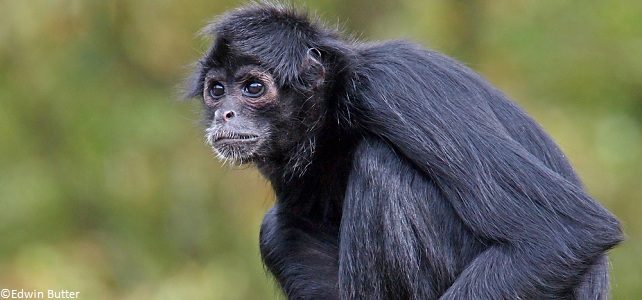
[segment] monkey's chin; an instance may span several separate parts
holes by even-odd
[[[258,138],[254,138],[250,139],[221,139],[216,141],[211,145],[214,152],[219,159],[227,163],[228,162],[235,164],[242,164],[251,163],[255,157],[260,144]]]

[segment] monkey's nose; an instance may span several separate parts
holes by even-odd
[[[227,110],[223,111],[221,110],[217,110],[215,113],[215,119],[219,122],[227,122],[236,116],[236,114],[234,110]]]
[[[224,113],[224,117],[223,117],[225,121],[227,121],[231,119],[235,116],[235,112],[231,110],[229,111],[227,111]]]

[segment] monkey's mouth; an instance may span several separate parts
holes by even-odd
[[[245,133],[223,133],[215,135],[212,139],[212,146],[219,144],[235,144],[252,143],[258,141],[258,135]]]
[[[219,131],[212,129],[208,129],[206,132],[206,137],[207,141],[219,158],[227,162],[244,163],[251,162],[257,151],[261,145],[261,140],[259,135],[251,133],[244,133],[224,131]]]

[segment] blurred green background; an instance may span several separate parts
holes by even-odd
[[[123,0],[1,0],[0,5],[0,288],[80,291],[82,299],[268,299],[281,297],[260,263],[257,238],[261,217],[274,200],[268,184],[251,168],[236,170],[222,168],[203,141],[197,101],[177,102],[181,81],[209,42],[194,35],[212,17],[241,3],[233,1]],[[642,65],[642,1],[617,1],[365,1],[318,0],[304,4],[323,19],[362,39],[409,38],[462,60],[511,96],[544,126],[567,153],[591,193],[622,220],[628,241],[611,252],[613,295],[615,299],[639,299],[642,295]]]

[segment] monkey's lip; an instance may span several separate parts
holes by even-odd
[[[216,144],[221,143],[236,143],[253,142],[258,140],[258,135],[253,134],[241,133],[227,133],[229,134],[219,135],[215,137],[213,142]]]

